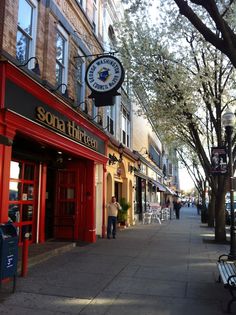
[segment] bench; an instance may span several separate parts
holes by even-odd
[[[234,261],[229,260],[229,256],[224,254],[219,257],[217,264],[218,269],[219,273],[219,281],[223,283],[225,288],[229,290],[230,293],[232,298],[231,299],[228,303],[227,306],[227,312],[230,313],[231,306],[234,301],[236,301],[236,297],[234,293],[236,289],[236,266]]]

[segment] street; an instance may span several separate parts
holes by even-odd
[[[224,289],[223,285],[216,282],[218,277],[216,263],[219,255],[229,251],[229,245],[213,243],[213,230],[200,222],[200,218],[195,207],[180,209],[180,220],[163,221],[161,225],[157,223],[134,226],[118,232],[117,239],[100,239],[94,244],[76,247],[64,254],[52,258],[31,268],[26,278],[18,278],[16,293],[3,298],[0,308],[0,314],[35,314],[45,315],[56,314],[107,315],[200,315],[218,315],[223,314],[231,294]],[[232,311],[236,311],[236,305],[232,305]]]

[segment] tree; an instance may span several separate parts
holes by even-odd
[[[211,171],[210,146],[221,146],[225,143],[221,123],[221,115],[228,103],[232,103],[235,99],[231,92],[234,85],[233,66],[225,59],[223,54],[209,44],[191,28],[179,19],[174,25],[165,23],[165,29],[162,33],[156,27],[150,26],[143,16],[141,25],[139,15],[127,19],[123,25],[120,37],[122,43],[121,53],[136,92],[145,108],[148,117],[169,145],[181,147],[185,146],[197,154],[198,160],[204,171],[212,191],[212,199],[216,216],[215,236],[217,241],[222,241],[226,239],[224,219],[224,203],[226,188],[226,176],[212,176]],[[166,31],[167,26],[171,28],[170,32]],[[172,46],[168,43],[172,39]]]
[[[206,40],[223,53],[228,57],[232,64],[236,67],[236,56],[235,54],[236,44],[235,21],[233,15],[235,15],[235,0],[225,0],[220,1],[210,0],[192,0],[188,1],[184,0],[172,0],[175,2],[179,9],[180,14],[185,16],[192,24],[203,36]],[[209,18],[209,22],[207,23],[204,21],[199,13],[199,7],[204,9],[207,14]],[[210,26],[210,25],[214,24],[218,32],[214,32]],[[189,4],[190,2],[192,6]]]

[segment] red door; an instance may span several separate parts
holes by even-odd
[[[35,239],[35,230],[37,215],[37,199],[38,171],[38,167],[36,163],[25,161],[19,160],[11,161],[10,177],[9,198],[8,217],[14,224],[17,228],[19,235],[19,243],[22,244],[25,232],[29,233],[30,242],[33,242]]]
[[[58,170],[57,176],[56,199],[55,209],[54,224],[54,234],[55,238],[60,239],[77,239],[77,230],[76,226],[78,209],[78,178],[77,171],[73,169],[65,169],[61,170]]]

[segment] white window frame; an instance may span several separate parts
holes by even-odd
[[[61,34],[65,40],[65,53],[64,60],[65,58],[64,68],[62,74],[62,82],[58,85],[62,84],[66,84],[67,86],[68,80],[68,66],[69,48],[69,37],[67,33],[63,27],[59,25],[57,27],[57,32]],[[62,90],[61,88],[62,93],[64,93],[66,88],[65,86],[62,86]]]
[[[130,145],[131,138],[130,140],[131,130],[131,125],[130,114],[125,107],[122,106],[121,109],[121,132],[120,139],[122,144],[128,147],[130,147],[131,143]],[[125,135],[125,139],[123,139],[123,132]],[[127,137],[129,137],[129,143],[128,143],[127,139],[128,141]],[[125,115],[124,113],[125,111]],[[129,116],[129,120],[128,118]]]
[[[109,133],[115,136],[116,131],[115,128],[116,130],[115,121],[115,106],[110,106],[106,107],[106,125],[107,123],[106,129]],[[113,125],[113,131],[111,128],[111,120]]]
[[[83,102],[85,98],[85,79],[84,81],[85,76],[86,66],[86,62],[84,58],[83,57],[79,57],[79,59],[81,63],[81,95],[79,100],[78,97],[78,89],[77,91],[78,85],[78,81],[76,77],[76,98],[78,103],[77,105],[81,104],[80,107],[80,109],[85,110],[85,102]],[[84,55],[83,53],[79,48],[78,50],[78,56],[80,56]]]
[[[33,10],[32,15],[32,31],[31,40],[29,46],[29,53],[28,60],[32,57],[37,57],[35,56],[36,48],[36,41],[37,31],[38,13],[38,1],[36,0],[25,0],[25,2],[28,2],[30,6],[31,5]],[[27,66],[30,69],[34,68],[35,64],[35,60],[33,60],[29,62]],[[19,30],[20,32],[20,28],[18,25],[17,31]],[[18,10],[19,12],[19,7]],[[27,63],[27,60],[26,61]]]
[[[93,0],[93,19],[92,21],[94,30],[93,28],[93,30],[96,35],[98,35],[98,2],[97,4],[98,0]]]
[[[86,0],[76,0],[83,9],[85,12],[86,10]]]

